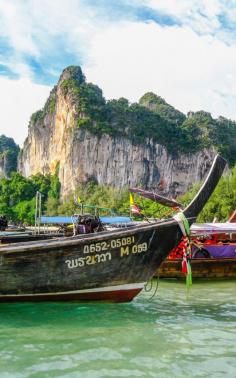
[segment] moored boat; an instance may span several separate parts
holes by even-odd
[[[106,300],[118,302],[130,301],[141,291],[145,284],[153,275],[162,262],[168,255],[170,250],[174,248],[181,241],[182,233],[178,223],[173,217],[167,220],[146,224],[136,225],[130,228],[79,235],[72,237],[21,243],[17,243],[12,245],[0,248],[0,301],[15,301],[70,300]],[[191,225],[203,207],[216,186],[225,166],[226,161],[218,155],[205,182],[193,201],[182,211]]]
[[[191,231],[190,237],[192,242],[191,250],[192,249],[191,267],[193,278],[210,279],[236,279],[236,232],[235,211],[227,223],[216,223],[192,224]],[[159,268],[156,274],[157,275],[162,278],[182,278],[184,277],[181,266],[182,262],[182,256],[183,252],[182,243],[180,243],[170,254],[168,258],[162,264]]]
[[[4,231],[6,232],[0,232],[0,247],[1,249],[1,245],[15,243],[26,242],[43,240],[61,237],[63,236],[63,234],[55,233],[44,233],[38,234],[31,232],[24,231],[22,232],[15,232],[9,231],[11,232]]]
[[[191,265],[192,275],[193,279],[236,279],[236,258],[197,258],[195,259],[191,259]],[[165,260],[157,271],[155,275],[161,278],[172,279],[183,279],[184,277],[182,270],[182,259],[175,259],[171,260]],[[236,243],[234,247],[236,248]]]

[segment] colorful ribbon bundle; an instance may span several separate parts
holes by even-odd
[[[186,278],[186,283],[188,289],[192,284],[192,273],[190,261],[191,255],[190,233],[190,229],[188,221],[185,216],[183,212],[180,212],[173,217],[178,223],[181,230],[183,234],[183,251],[182,268],[182,272],[185,274]]]

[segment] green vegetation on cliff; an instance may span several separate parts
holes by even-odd
[[[144,144],[146,140],[151,139],[155,142],[164,145],[171,154],[196,152],[206,147],[214,146],[229,162],[232,166],[236,161],[236,122],[220,117],[217,119],[212,118],[211,114],[203,111],[193,112],[189,112],[187,116],[182,113],[169,104],[162,98],[151,92],[144,94],[139,101],[139,103],[130,104],[127,99],[123,98],[106,101],[100,88],[93,84],[87,83],[80,67],[72,66],[67,68],[63,71],[58,84],[52,91],[48,100],[43,109],[33,114],[31,120],[33,124],[45,125],[45,116],[54,114],[57,99],[56,94],[57,88],[60,88],[65,98],[68,99],[69,103],[75,105],[77,115],[73,127],[84,128],[94,134],[99,136],[105,133],[115,137],[124,137],[129,138],[134,144]]]
[[[169,122],[175,125],[177,124],[179,125],[183,123],[186,118],[186,116],[181,112],[177,110],[172,106],[167,103],[163,98],[151,92],[148,92],[140,98],[139,103],[141,105],[146,107],[152,111],[158,114]]]
[[[175,154],[179,152],[186,153],[196,152],[206,147],[214,146],[232,165],[236,162],[236,122],[220,117],[217,119],[213,119],[211,114],[203,111],[195,112],[189,112],[187,116],[182,113],[169,104],[162,98],[151,92],[144,94],[138,103],[129,104],[128,100],[124,98],[106,101],[103,96],[102,91],[98,86],[86,82],[81,70],[79,67],[69,67],[69,72],[63,71],[62,79],[59,84],[63,89],[65,95],[73,96],[77,104],[78,110],[77,126],[84,128],[97,135],[105,133],[115,136],[126,137],[138,144],[145,143],[145,140],[151,138],[156,142],[165,146],[171,154]]]
[[[19,146],[17,145],[16,144],[12,138],[9,138],[4,135],[0,135],[0,161],[2,161],[2,165],[4,170],[5,170],[4,174],[5,176],[9,176],[11,172],[16,171],[17,167],[17,159],[19,151]]]
[[[51,117],[52,117],[55,111],[56,107],[56,87],[55,87],[51,90],[50,95],[45,104],[43,108],[44,109],[39,110],[35,112],[31,115],[31,120],[30,120],[33,125],[38,124],[39,124],[44,127],[44,119],[47,115]]]

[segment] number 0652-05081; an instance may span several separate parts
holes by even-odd
[[[121,248],[119,247],[130,245],[135,243],[135,239],[134,236],[129,236],[131,237],[125,237],[117,239],[113,239],[108,241],[97,242],[93,244],[85,245],[83,251],[85,254],[90,253],[105,251],[106,251],[109,249]]]

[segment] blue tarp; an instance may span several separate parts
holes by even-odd
[[[73,223],[73,221],[74,217],[68,217],[62,216],[50,217],[42,216],[41,219],[41,223],[44,224],[69,224]],[[117,216],[113,217],[100,217],[101,221],[104,223],[108,224],[127,223],[131,222],[131,219],[128,217],[120,216]]]
[[[119,216],[109,217],[102,216],[101,218],[100,216],[100,218],[103,223],[110,224],[124,223],[128,223],[132,221],[131,220],[130,217]]]
[[[41,219],[41,223],[46,224],[69,224],[73,223],[73,218],[71,217],[62,216],[50,217],[42,216]]]

